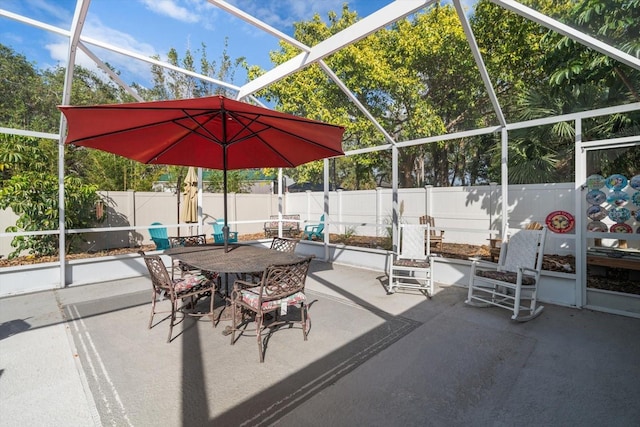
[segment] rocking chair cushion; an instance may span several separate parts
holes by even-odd
[[[428,268],[430,265],[429,261],[406,259],[397,259],[392,263],[396,266],[409,267],[424,268]]]
[[[482,277],[495,280],[516,284],[517,280],[517,273],[511,272],[500,271],[490,270],[477,270],[475,275]],[[530,286],[535,285],[535,278],[527,275],[523,275],[522,280],[522,285],[526,286]]]
[[[178,295],[185,292],[198,289],[197,288],[207,284],[208,280],[204,275],[191,275],[193,276],[188,276],[174,280],[174,289]]]
[[[280,307],[282,304],[293,305],[306,301],[306,297],[302,290],[284,298],[264,301],[262,303],[262,311],[268,311]],[[250,290],[243,290],[241,293],[241,298],[244,303],[257,310],[258,306],[259,296],[257,293]]]

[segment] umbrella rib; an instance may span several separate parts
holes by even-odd
[[[231,112],[226,112],[230,115],[243,127],[235,135],[239,134],[244,130],[250,131],[246,137],[236,139],[230,138],[231,142],[227,141],[229,146],[241,142],[250,138],[257,138],[274,153],[278,157],[288,164],[289,167],[295,167],[295,165],[291,162],[270,144],[260,136],[260,133],[275,127],[266,125],[258,121],[261,115],[256,115],[252,118],[239,114],[235,114]],[[256,122],[266,127],[262,130],[256,131],[249,128],[250,125]],[[251,120],[247,124],[237,119],[236,116]]]
[[[176,125],[180,126],[187,130],[187,135],[190,133],[196,133],[203,138],[208,139],[215,143],[224,144],[224,142],[218,138],[205,127],[203,126],[222,113],[221,111],[209,112],[205,113],[209,115],[209,117],[204,123],[200,123],[194,118],[202,115],[190,115],[187,111],[183,110],[185,117],[191,119],[196,126],[193,129],[181,123],[176,123]],[[199,132],[195,132],[196,127],[200,129],[208,135],[205,135]]]
[[[325,145],[316,142],[293,132],[287,131],[280,128],[263,123],[258,120],[262,117],[267,117],[276,118],[282,121],[281,117],[264,114],[250,114],[252,115],[234,112],[228,112],[231,116],[235,118],[237,122],[241,124],[244,130],[250,130],[251,134],[239,139],[235,140],[231,137],[227,142],[228,145],[232,145],[243,141],[243,140],[255,137],[259,139],[277,155],[285,161],[292,167],[295,166],[267,141],[260,136],[261,133],[271,129],[274,129],[283,134],[294,137],[309,144],[335,153],[335,155],[342,155],[342,152],[331,148]],[[263,130],[257,131],[249,129],[250,125],[256,122],[265,126]],[[308,119],[304,120],[290,119],[286,118],[283,120],[293,121],[303,123],[308,123]],[[243,123],[242,121],[237,119],[239,117],[250,120],[248,124]],[[325,124],[326,125],[330,127],[336,127],[335,125]],[[323,122],[313,122],[318,123],[324,124]],[[241,130],[235,134],[240,134]]]
[[[149,128],[163,124],[170,123],[172,122],[177,125],[185,129],[189,130],[191,129],[177,122],[185,118],[183,117],[179,119],[173,118],[165,120],[161,120],[151,123],[147,123],[143,125],[129,127],[124,129],[116,130],[112,130],[101,133],[93,134],[89,136],[84,137],[75,139],[71,144],[78,145],[77,143],[89,140],[97,139],[105,136],[122,134],[124,133],[128,133],[135,130],[140,130]],[[187,117],[197,122],[194,118],[203,115],[211,114],[211,110],[207,110],[200,113],[196,115],[189,114],[183,110]]]
[[[221,141],[205,128],[202,126],[212,120],[221,113],[217,112],[217,111],[212,114],[211,110],[197,115],[193,115],[182,109],[185,116],[179,120],[187,118],[191,119],[196,125],[196,127],[201,129],[206,132],[209,136],[203,134],[195,131],[195,128],[191,128],[175,119],[165,122],[172,122],[176,125],[186,130],[186,132],[180,137],[176,139],[168,146],[160,152],[155,154],[152,159],[151,159],[144,163],[148,163],[153,159],[160,157],[167,153],[183,140],[183,139],[187,137],[192,133],[196,133],[200,136],[216,143],[221,143]],[[194,118],[203,115],[209,115],[209,119],[202,124],[201,124]]]

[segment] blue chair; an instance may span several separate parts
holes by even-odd
[[[170,248],[170,245],[167,230],[166,228],[154,228],[149,230],[149,234],[150,232],[151,240],[156,244],[156,250],[162,250]],[[159,222],[155,222],[150,225],[163,225]]]
[[[312,240],[317,237],[320,241],[324,239],[324,225],[325,215],[323,214],[320,218],[320,223],[315,225],[306,225],[304,231],[304,237],[309,240]]]
[[[223,231],[224,223],[224,219],[218,219],[210,224],[213,226],[213,233],[214,243],[218,243],[223,244],[224,242],[224,236]],[[228,243],[234,243],[238,241],[238,232],[229,231],[228,238]]]

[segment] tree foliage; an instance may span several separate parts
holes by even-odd
[[[3,166],[3,178],[0,184],[0,209],[10,208],[19,217],[15,224],[7,228],[6,232],[52,230],[57,229],[59,224],[58,181],[56,168],[52,166],[50,159],[55,158],[57,146],[53,141],[7,135],[0,135],[0,161]],[[65,227],[70,228],[91,228],[97,221],[94,208],[99,198],[96,185],[89,185],[80,177],[69,175],[65,176]],[[14,257],[25,251],[34,255],[56,255],[59,247],[59,235],[44,235],[42,236],[20,236],[13,238],[11,244],[15,249],[9,256]],[[70,234],[66,240],[66,251],[71,252],[81,249],[82,234]]]
[[[319,62],[287,77],[257,94],[282,111],[345,126],[344,150],[360,149],[500,124],[478,70],[454,7],[439,3],[377,32],[322,59],[375,119],[383,132],[346,96]],[[640,100],[640,72],[570,40],[487,0],[478,1],[468,17],[501,108],[508,122],[533,119]],[[401,187],[480,184],[500,180],[500,137],[494,134],[399,148],[399,181]],[[0,66],[5,77],[0,83],[0,118],[5,126],[57,132],[59,114],[54,106],[61,99],[64,68],[38,72],[26,59],[0,44]],[[579,2],[568,0],[525,0],[524,3],[605,41],[636,57],[640,56],[640,0],[590,0]],[[560,124],[509,133],[509,182],[523,183],[571,180],[573,176],[573,123]],[[145,165],[96,150],[66,147],[65,171],[105,190],[149,190],[152,182],[165,173],[183,177],[187,169]],[[366,189],[391,182],[391,150],[382,150],[331,160],[331,188]],[[227,53],[227,42],[218,60],[209,60],[205,43],[181,53],[171,48],[166,56],[171,64],[220,80],[232,82],[241,66],[246,69],[250,80],[265,72],[242,58],[232,59]],[[224,86],[152,65],[153,88],[131,84],[145,100],[160,100],[230,93]],[[312,47],[356,22],[360,17],[345,4],[341,11],[294,24],[294,38]],[[132,100],[121,88],[77,66],[72,95],[73,104],[121,102]],[[28,157],[41,162],[55,158],[56,144],[39,140],[37,156],[32,143],[17,137],[8,137],[10,143],[0,148],[0,175],[7,181],[19,170],[18,160]],[[583,122],[583,139],[607,138],[638,132],[640,113],[616,114]],[[285,172],[297,182],[321,183],[323,179],[323,162],[317,161]],[[301,52],[283,41],[278,50],[270,53],[274,65],[282,64]],[[229,175],[230,191],[243,191],[242,174],[233,171]],[[211,190],[221,189],[222,173],[213,171]],[[57,163],[51,160],[46,171],[56,174]]]
[[[58,187],[58,179],[56,175],[44,174],[33,171],[19,174],[4,182],[0,194],[0,209],[11,208],[19,217],[15,225],[7,228],[6,232],[52,230],[57,230],[59,220]],[[93,226],[97,222],[94,207],[100,199],[97,186],[84,184],[81,179],[69,175],[64,178],[65,190],[65,228],[85,228]],[[8,256],[15,257],[25,251],[35,256],[54,255],[58,253],[59,241],[59,234],[38,236],[20,236],[13,238],[11,245],[16,249]],[[69,234],[66,239],[66,251],[71,253],[80,249],[83,238],[81,234]]]

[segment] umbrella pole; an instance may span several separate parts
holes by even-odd
[[[182,193],[181,194],[180,187],[180,174],[178,174],[176,184],[177,205],[177,223],[181,222],[180,221],[180,201]],[[177,233],[177,237],[180,237],[180,228],[178,225]]]
[[[223,172],[223,195],[224,199],[223,204],[224,208],[224,223],[223,227],[224,245],[225,253],[228,252],[228,245],[229,229],[227,221],[227,215],[228,211],[227,204],[227,175],[226,164]],[[226,155],[225,158],[226,159]]]
[[[224,245],[224,250],[226,254],[228,251],[228,240],[229,234],[228,219],[227,196],[227,184],[228,186],[227,177],[227,147],[226,142],[223,146],[223,193],[224,201],[223,199],[224,219],[223,231]],[[226,141],[226,116],[227,115],[223,114],[223,132],[225,143]]]

